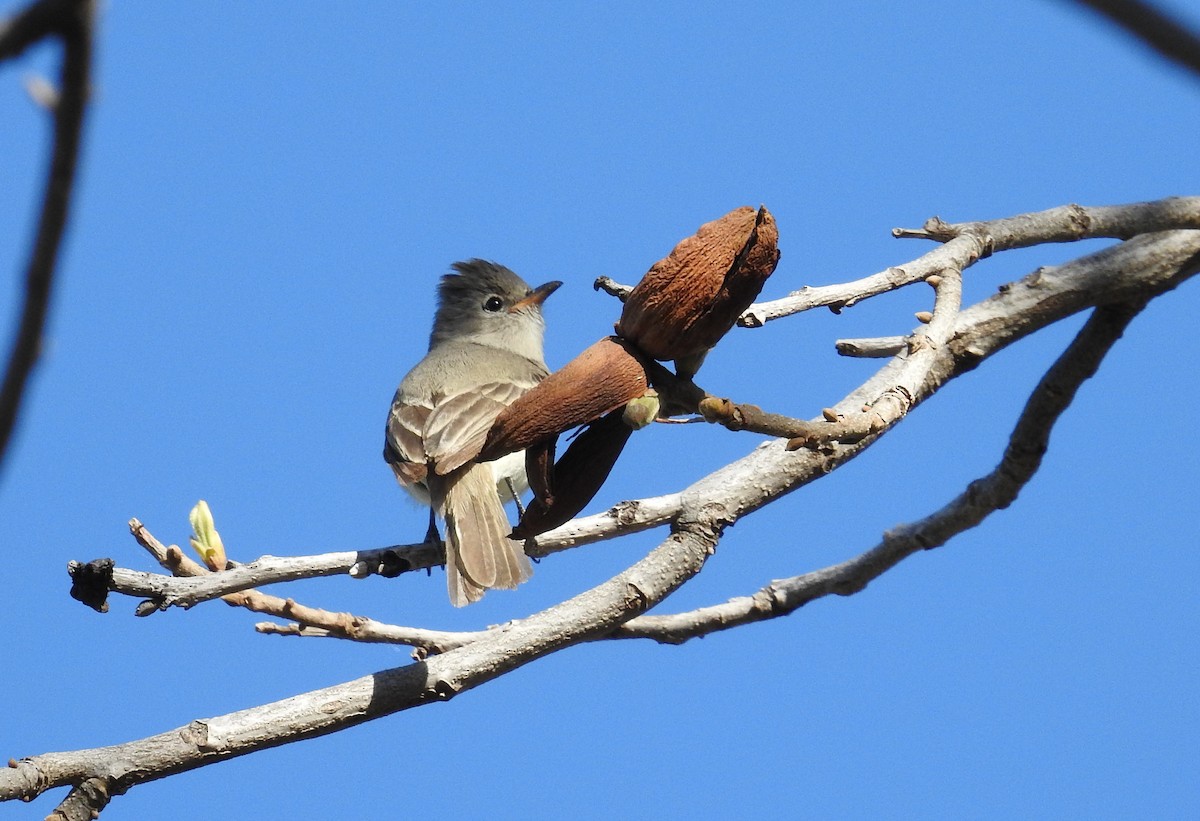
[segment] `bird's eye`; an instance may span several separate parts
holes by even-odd
[[[493,312],[497,312],[503,307],[503,303],[500,297],[493,295],[486,300],[483,307],[486,311]]]

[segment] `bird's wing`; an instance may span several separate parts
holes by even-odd
[[[428,456],[423,440],[423,433],[433,408],[429,403],[408,403],[400,401],[399,392],[392,405],[387,422],[383,457],[392,467],[399,481],[405,485],[423,483],[426,477]]]
[[[533,382],[503,380],[481,384],[441,398],[429,414],[424,427],[423,446],[427,459],[431,461],[437,474],[446,475],[474,458],[482,448],[488,432],[499,413],[532,386]]]

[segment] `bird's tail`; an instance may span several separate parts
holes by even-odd
[[[490,463],[472,465],[447,477],[440,512],[446,523],[446,541],[448,590],[451,603],[459,607],[479,600],[487,589],[496,588],[512,589],[532,576],[532,567],[521,543],[508,538],[511,527],[497,493]]]

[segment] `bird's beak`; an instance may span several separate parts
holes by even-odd
[[[563,284],[561,281],[552,281],[534,288],[529,295],[512,305],[509,309],[509,313],[519,311],[531,306],[539,306],[556,290]]]

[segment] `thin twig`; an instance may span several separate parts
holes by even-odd
[[[996,344],[1005,345],[1067,314],[1096,304],[1101,299],[1128,300],[1142,292],[1154,292],[1191,275],[1196,231],[1148,235],[1055,269],[1042,269],[961,314],[985,314],[975,323],[993,336]],[[947,349],[946,328],[930,324],[924,342],[887,365],[844,400],[828,410],[825,422],[807,423],[790,420],[803,427],[788,445],[819,451],[806,479],[795,473],[794,481],[803,482],[832,469],[901,418],[944,381],[989,355],[990,348],[976,344],[970,335],[957,330],[953,350]],[[683,493],[623,503],[603,513],[570,522],[527,545],[528,554],[535,557],[675,521],[685,505]],[[276,615],[295,611],[296,604],[248,590],[243,599],[225,601]],[[1125,275],[1131,266],[1144,266],[1149,274],[1145,281]],[[412,569],[439,564],[439,557],[411,563]],[[329,575],[329,567],[316,568],[309,575]],[[343,564],[356,554],[347,553],[334,564]],[[935,381],[929,378],[933,363],[939,368]],[[937,285],[949,287],[953,280],[948,276]],[[764,504],[772,497],[765,493],[758,500]],[[799,465],[790,465],[788,471],[800,471]],[[1139,204],[1134,211],[1145,212]]]
[[[173,606],[188,608],[204,601],[220,598],[228,604],[336,630],[347,618],[364,618],[309,608],[310,618],[299,618],[301,607],[294,601],[264,594],[253,588],[267,584],[350,573],[355,566],[387,564],[398,573],[442,566],[445,557],[437,546],[423,543],[305,556],[280,557],[264,556],[255,561],[214,573],[188,556],[175,545],[168,546],[158,540],[136,517],[128,522],[133,537],[172,575],[154,574],[120,568],[114,569],[109,591],[144,599],[137,612],[143,616]],[[679,493],[621,502],[601,513],[577,519],[537,537],[526,545],[526,553],[535,559],[609,538],[618,533],[632,533],[671,523],[679,513],[681,502]]]
[[[893,236],[900,238],[923,238],[945,243],[960,236],[975,235],[982,241],[987,254],[1044,244],[1072,242],[1087,239],[1107,238],[1124,240],[1143,234],[1171,230],[1200,228],[1200,197],[1167,197],[1160,200],[1111,206],[1084,206],[1073,204],[991,220],[956,223],[948,223],[935,216],[928,220],[921,229],[892,229]]]
[[[287,557],[265,556],[251,563],[231,567],[225,570],[188,577],[177,577],[118,568],[114,570],[111,589],[122,594],[153,600],[162,610],[173,606],[187,609],[199,603],[255,587],[307,578],[344,574],[347,570],[347,553],[333,553],[320,555]]]
[[[876,396],[865,411],[850,413],[828,409],[825,414],[838,420],[825,422],[830,428],[866,422],[880,428],[850,444],[837,442],[804,455],[790,456],[777,447],[764,446],[685,489],[674,502],[684,511],[699,506],[719,505],[731,522],[774,498],[812,480],[851,459],[910,409],[957,375],[973,369],[979,361],[1023,336],[1085,305],[1094,305],[1107,296],[1136,303],[1168,290],[1195,273],[1200,261],[1200,232],[1179,232],[1142,238],[1097,253],[1055,269],[1043,269],[1022,281],[1022,287],[1007,289],[959,314],[954,329],[935,331],[939,337],[949,333],[952,340],[934,339],[908,357],[897,358],[837,406],[845,409],[863,401],[862,396]],[[809,586],[830,575],[859,572],[862,561],[875,560],[876,552],[846,565],[802,577]],[[752,487],[754,491],[735,506],[721,501],[736,487]],[[1130,280],[1130,272],[1145,269],[1137,280]],[[848,576],[833,576],[840,584]],[[778,477],[786,477],[784,484],[776,484]],[[898,544],[888,540],[885,550]]]
[[[830,455],[786,452],[778,442],[767,442],[679,493],[672,534],[646,557],[612,579],[561,604],[425,661],[223,716],[199,719],[163,734],[111,747],[40,755],[14,761],[0,771],[0,800],[32,798],[50,788],[77,784],[89,777],[103,778],[115,795],[143,782],[233,757],[343,729],[390,713],[447,699],[562,648],[610,636],[700,572],[727,526],[860,453],[866,444],[839,447]],[[1038,275],[961,312],[949,343],[925,346],[908,357],[896,357],[841,403],[851,407],[887,389],[905,392],[917,403],[1011,342],[1087,306],[1149,299],[1194,275],[1200,262],[1200,232],[1180,231],[1139,238]],[[953,534],[955,523],[947,518],[944,528],[917,525],[889,536],[902,545],[905,539],[923,549]],[[1031,436],[1027,458],[1039,459],[1044,445]],[[850,577],[833,592],[850,593],[858,583]],[[888,556],[867,554],[860,560],[888,562]],[[1059,393],[1043,392],[1051,411]],[[994,509],[1000,505],[984,499],[983,508]],[[976,495],[988,487],[975,485]]]
[[[644,615],[625,623],[612,633],[611,638],[648,638],[672,644],[749,623],[788,615],[810,601],[833,594],[850,595],[861,591],[871,581],[912,554],[943,545],[954,536],[981,523],[991,512],[1008,507],[1039,468],[1052,428],[1073,399],[1082,383],[1094,375],[1102,360],[1146,302],[1098,307],[1078,335],[1043,377],[1029,399],[1013,431],[1001,461],[993,471],[970,484],[966,490],[941,509],[918,522],[890,530],[876,547],[846,562],[787,579],[774,581],[751,596],[735,598],[721,604],[674,615]]]
[[[315,608],[298,603],[294,599],[277,597],[254,589],[241,589],[218,597],[227,604],[266,615],[291,620],[349,638],[355,638],[362,625],[371,621],[363,617]],[[217,582],[210,590],[216,598],[220,589],[220,577],[229,571],[214,572],[187,556],[176,545],[167,546],[153,536],[143,524],[135,518],[129,524],[132,535],[173,576],[156,576],[156,583],[162,590],[170,590],[174,583],[185,588],[188,582],[213,580]],[[151,597],[138,606],[137,613],[144,616],[168,606],[163,598]],[[116,568],[113,572],[114,581],[110,589],[114,592],[128,592],[118,587],[119,581],[125,577]],[[339,557],[337,561],[346,564],[346,555],[353,556],[362,554],[331,554]],[[129,592],[130,595],[146,595],[145,592]],[[325,572],[315,572],[311,575],[331,575]],[[206,599],[197,599],[193,604]],[[325,557],[312,557],[319,560]]]
[[[828,407],[822,411],[823,421],[807,421],[765,411],[753,405],[734,403],[724,398],[706,397],[699,404],[698,409],[707,421],[721,424],[731,430],[744,430],[788,439],[788,449],[817,448],[831,443],[850,444],[880,433],[903,417],[912,404],[912,396],[898,387],[886,392],[859,412],[845,413]],[[926,325],[906,339],[904,347],[899,353],[910,355],[924,348],[937,348],[948,341],[961,308],[961,272],[948,267],[942,275],[928,277],[936,290],[934,311],[925,317]]]
[[[103,778],[111,794],[120,794],[141,783],[249,753],[342,730],[396,712],[443,701],[564,648],[592,640],[659,601],[700,570],[713,550],[723,526],[717,511],[700,510],[688,518],[650,554],[610,580],[542,612],[490,632],[467,645],[417,663],[383,671],[265,705],[223,715],[197,719],[181,727],[151,737],[101,749],[52,753],[10,761],[8,768],[0,768],[0,800],[30,800],[51,788],[77,784],[89,777]]]
[[[904,336],[888,336],[883,337],[839,339],[835,341],[835,349],[842,356],[857,358],[888,358],[900,353],[906,349],[908,337]]]
[[[492,631],[441,631],[388,624],[371,619],[343,614],[346,618],[345,628],[316,627],[310,622],[282,624],[271,622],[260,622],[254,626],[259,633],[272,635],[345,639],[365,643],[382,643],[406,645],[415,648],[414,656],[417,660],[464,646],[487,635]],[[493,629],[505,629],[501,626]]]
[[[623,285],[606,276],[600,276],[594,281],[593,286],[594,290],[598,291],[602,290],[611,295],[617,297],[622,303],[626,300],[633,289],[632,286]]]
[[[945,244],[911,262],[850,282],[824,286],[805,287],[783,298],[754,304],[739,318],[738,325],[750,328],[760,327],[767,322],[823,306],[837,312],[864,300],[939,275],[948,270],[964,271],[979,260],[997,252],[1036,245],[1099,238],[1127,239],[1138,235],[1176,229],[1200,228],[1200,197],[1174,197],[1157,201],[1115,206],[1088,207],[1071,205],[994,220],[952,224],[933,217],[922,229],[893,229],[893,236],[933,239]]]

